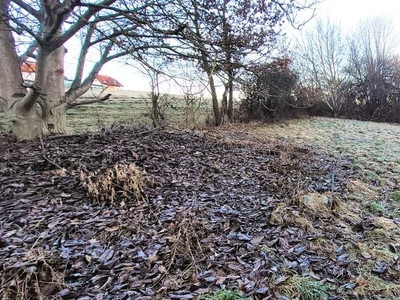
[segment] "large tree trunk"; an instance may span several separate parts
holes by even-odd
[[[33,139],[44,134],[62,134],[66,133],[66,113],[64,99],[65,95],[64,82],[64,73],[63,69],[65,49],[61,47],[50,53],[40,48],[38,50],[35,79],[33,87],[30,92],[25,97],[14,103],[10,110],[12,117],[12,128],[18,139]]]
[[[0,16],[0,80],[1,84],[0,89],[0,110],[1,110],[7,113],[8,109],[17,98],[12,96],[17,94],[26,93],[26,90],[22,87],[23,80],[17,54],[14,46],[15,42],[8,24],[8,18]],[[0,0],[0,12],[6,11],[10,0]]]
[[[46,45],[38,47],[36,63],[36,72],[33,86],[27,90],[22,86],[23,80],[19,61],[16,52],[15,42],[9,25],[7,14],[0,17],[0,63],[0,108],[6,112],[11,123],[12,129],[18,139],[32,139],[39,136],[44,133],[66,133],[66,127],[65,93],[64,84],[64,69],[63,71],[65,48],[61,47],[53,51],[46,51]],[[9,0],[0,0],[0,12],[8,12]],[[51,22],[47,25],[51,27]]]
[[[65,96],[64,73],[64,64],[65,48],[61,47],[50,53],[46,61],[37,63],[44,63],[43,68],[46,68],[47,74],[43,88],[44,97],[46,101],[46,104],[42,114],[43,121],[48,129],[53,134],[65,134],[67,130],[66,125],[66,113]]]
[[[18,139],[34,139],[42,134],[55,133],[66,133],[66,113],[64,101],[65,96],[64,81],[64,57],[65,51],[63,46],[51,52],[45,51],[47,50],[39,46],[37,56],[35,80],[33,86],[29,91],[22,87],[23,81],[19,61],[16,52],[15,42],[7,22],[7,18],[3,17],[0,21],[0,80],[1,84],[0,89],[0,108],[5,111],[11,123],[12,129]],[[6,11],[10,0],[0,0],[0,11]]]
[[[22,86],[23,82],[22,74],[20,69],[20,65],[16,51],[15,42],[6,17],[5,17],[0,20],[0,80],[1,84],[0,89],[0,107],[6,114],[7,118],[11,123],[13,131],[19,139],[30,139],[34,137],[29,133],[32,131],[38,131],[40,126],[40,119],[37,114],[33,109],[29,111],[24,111],[20,109],[21,100],[27,92],[25,88]],[[9,0],[0,0],[0,11],[7,11]],[[33,91],[30,91],[26,97],[35,97]],[[32,120],[29,122],[25,121],[27,120]]]

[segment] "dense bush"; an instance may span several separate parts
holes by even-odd
[[[353,83],[348,83],[346,86],[346,91],[344,94],[344,100],[340,112],[340,116],[345,118],[383,122],[391,122],[400,123],[400,90],[394,86],[384,82],[376,83],[366,79],[364,83],[359,84]]]
[[[238,112],[240,121],[249,121],[253,120],[270,121],[281,120],[279,119],[297,117],[304,114],[310,105],[303,102],[307,97],[297,98],[295,92],[297,81],[297,74],[290,69],[291,60],[285,58],[281,58],[273,60],[273,62],[254,67],[246,78],[244,86],[244,95]]]

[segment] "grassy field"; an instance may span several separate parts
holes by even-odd
[[[150,125],[151,123],[149,116],[151,109],[150,95],[145,92],[121,91],[111,91],[113,94],[111,100],[95,104],[75,107],[67,111],[67,124],[68,128],[71,133],[77,133],[91,131],[96,131],[110,126],[116,122],[122,122],[134,125]],[[160,103],[160,108],[164,115],[166,124],[172,125],[178,127],[197,124],[204,124],[204,119],[211,110],[210,103],[203,100],[197,100],[192,107],[186,104],[182,97],[178,95],[173,95],[166,98],[161,98]],[[5,132],[10,130],[10,126],[4,113],[0,112],[0,132]],[[96,96],[90,93],[86,96],[91,97]]]
[[[312,118],[310,119],[296,120],[277,125],[252,125],[247,129],[253,134],[270,138],[280,141],[285,141],[308,147],[331,154],[339,158],[347,158],[351,161],[353,165],[370,178],[377,181],[377,183],[386,185],[393,188],[399,184],[400,180],[400,124],[375,123],[351,120],[346,120],[326,118]]]

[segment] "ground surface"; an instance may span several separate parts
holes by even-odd
[[[399,270],[400,234],[397,195],[399,157],[394,153],[399,147],[399,126],[327,119],[312,119],[271,126],[228,127],[218,130],[193,131],[130,129],[118,127],[100,132],[34,142],[15,143],[7,134],[0,139],[0,299],[39,299],[39,295],[54,299],[190,299],[223,288],[239,292],[244,298],[267,299],[395,299],[400,295]]]

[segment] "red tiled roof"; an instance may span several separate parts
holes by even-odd
[[[96,78],[102,85],[117,87],[123,87],[123,85],[117,80],[109,76],[103,75],[97,75]],[[36,69],[36,65],[35,62],[31,62],[27,61],[25,62],[23,62],[21,66],[21,70],[22,72],[31,73],[35,73]]]
[[[31,73],[35,73],[36,69],[36,64],[33,62],[25,61],[27,62],[23,62],[21,66],[21,70],[22,72]]]
[[[103,75],[97,75],[96,78],[102,85],[104,85],[118,87],[123,87],[123,86],[120,82],[113,78],[109,76]]]

